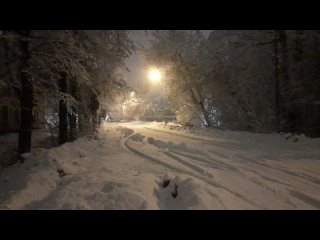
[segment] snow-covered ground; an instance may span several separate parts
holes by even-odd
[[[0,209],[6,209],[320,209],[320,139],[311,139],[303,136],[291,137],[275,134],[256,134],[244,132],[213,130],[215,129],[189,130],[170,124],[138,122],[127,123],[103,123],[97,134],[80,138],[73,142],[52,149],[34,148],[31,153],[25,155],[26,161],[0,171]]]
[[[5,167],[9,165],[15,161],[17,157],[18,153],[18,133],[8,133],[0,135],[0,170]],[[57,137],[58,139],[57,133],[53,133],[53,137],[51,134],[49,130],[47,129],[36,129],[38,130],[33,130],[32,135],[32,146],[35,147],[50,148],[58,145]]]

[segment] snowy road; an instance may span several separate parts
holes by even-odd
[[[320,171],[319,161],[313,159],[320,155],[310,154],[310,159],[306,158],[307,149],[293,144],[283,138],[278,139],[274,136],[250,134],[243,133],[238,136],[232,136],[233,139],[220,133],[220,136],[215,136],[214,130],[209,138],[197,135],[188,135],[172,130],[168,127],[162,129],[156,126],[121,124],[125,127],[132,129],[136,132],[126,139],[126,146],[133,152],[158,165],[164,166],[173,175],[183,174],[194,178],[205,184],[207,194],[213,196],[211,206],[215,208],[228,209],[232,208],[243,209],[271,209],[320,208],[320,200],[319,190],[320,178],[318,178]],[[270,141],[280,140],[279,143]]]
[[[52,150],[36,149],[28,156],[25,164],[11,167],[0,175],[1,205],[3,209],[320,209],[320,152],[318,148],[320,139],[311,139],[298,135],[298,140],[275,134],[256,134],[240,132],[213,130],[199,130],[192,133],[190,130],[174,129],[173,125],[166,125],[158,123],[130,122],[131,123],[104,124],[95,138],[82,138]],[[57,168],[63,168],[67,175],[60,178],[56,172]],[[164,187],[165,179],[168,185]]]

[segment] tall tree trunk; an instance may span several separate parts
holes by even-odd
[[[2,107],[1,111],[2,109],[0,116],[1,114],[2,119],[0,121],[1,124],[0,129],[1,132],[0,133],[4,132],[5,133],[9,131],[10,130],[9,123],[8,118],[9,120],[9,115],[8,106],[2,106]]]
[[[275,125],[278,132],[280,129],[280,87],[279,60],[280,56],[279,55],[279,32],[280,31],[276,30],[274,32],[274,61],[275,87],[275,116],[276,120],[275,121]]]
[[[290,127],[289,128],[290,123],[288,121],[288,109],[286,105],[288,101],[288,95],[287,97],[288,91],[289,78],[288,63],[288,56],[287,35],[286,30],[278,30],[279,38],[279,66],[278,71],[279,69],[279,81],[278,85],[279,97],[278,102],[279,100],[279,108],[278,112],[279,116],[279,130],[282,131],[289,131]]]
[[[84,130],[84,117],[81,109],[78,109],[78,126],[79,132],[85,131]]]
[[[67,108],[66,104],[64,100],[60,100],[59,103],[59,143],[62,144],[68,141],[68,115]],[[59,81],[59,87],[61,92],[66,93],[67,91],[67,81],[66,74],[64,73]]]
[[[301,72],[301,65],[303,57],[303,39],[304,31],[302,30],[296,30],[295,34],[295,38],[294,59],[296,63],[296,64],[295,68],[299,76],[297,77],[301,78],[302,76]],[[303,79],[299,79],[301,80]]]
[[[75,136],[77,136],[76,127],[76,116],[75,114],[76,110],[77,109],[73,108],[73,112],[75,113],[71,114],[69,112],[69,139],[70,141],[74,141],[77,137]]]
[[[30,57],[29,50],[29,43],[30,31],[26,30],[24,31],[20,31],[19,33],[21,37],[20,42],[20,47],[21,55],[20,59],[21,77],[21,94],[20,127],[18,145],[18,153],[19,155],[23,153],[30,152],[31,148],[32,127],[33,123],[33,83],[27,71],[28,69],[28,61]],[[23,159],[20,160],[23,161]]]
[[[211,124],[210,119],[208,115],[208,112],[206,111],[202,97],[198,93],[197,96],[194,89],[191,89],[191,96],[195,104],[196,104],[200,107],[201,113],[202,113],[206,123],[205,124],[206,127],[211,127]]]
[[[293,57],[292,80],[291,78],[290,99],[291,104],[290,107],[290,119],[291,123],[290,127],[292,132],[299,132],[303,128],[304,120],[307,116],[304,116],[304,104],[300,103],[299,100],[304,98],[306,93],[305,90],[305,85],[303,73],[303,40],[304,30],[295,30],[294,42]]]
[[[91,102],[90,107],[91,113],[92,125],[93,131],[95,131],[98,123],[98,116],[99,102],[95,93],[93,91],[91,94]]]
[[[73,114],[69,113],[68,115],[69,119],[69,140],[72,141],[76,139],[76,114],[77,110],[76,107],[72,107]],[[75,99],[76,97],[76,90],[74,81],[70,81],[70,93]]]
[[[202,99],[199,103],[200,108],[202,112],[207,125],[205,126],[207,127],[211,127],[211,124],[209,116],[207,110],[206,110],[203,102]]]

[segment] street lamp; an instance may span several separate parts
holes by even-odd
[[[161,77],[160,71],[156,69],[151,69],[149,72],[149,76],[151,80],[156,81],[160,81]]]
[[[163,91],[164,89],[163,96],[163,120],[165,123],[165,106],[164,102],[165,94],[165,82],[164,80],[161,81],[161,76],[161,72],[157,69],[155,68],[153,68],[149,70],[149,78],[154,82],[159,82],[160,80],[162,83],[163,85]]]

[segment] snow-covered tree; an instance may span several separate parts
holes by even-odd
[[[179,114],[179,109],[184,108],[188,108],[190,112],[193,112],[194,116],[206,126],[210,126],[211,122],[209,118],[209,114],[205,105],[205,98],[202,93],[205,86],[204,81],[208,73],[207,69],[203,67],[202,62],[200,49],[204,42],[204,38],[200,32],[201,31],[193,31],[174,30],[170,31],[159,31],[154,33],[154,40],[151,48],[147,50],[146,55],[149,63],[155,65],[163,70],[165,76],[163,81],[166,81],[166,86],[170,86],[168,89],[169,98],[173,103],[171,106],[176,110],[176,114]]]
[[[287,30],[213,30],[206,41],[198,31],[157,31],[154,35],[155,39],[151,47],[146,53],[148,62],[164,69],[166,85],[171,87],[168,90],[171,102],[171,107],[175,109],[177,118],[185,122],[194,119],[201,119],[204,124],[238,130],[245,130],[259,132],[283,131],[288,132],[311,132],[318,128],[315,123],[320,116],[315,104],[318,100],[319,85],[317,80],[319,56],[319,31]]]
[[[41,103],[56,111],[58,106],[60,144],[75,138],[78,118],[78,125],[85,126],[91,124],[95,126],[98,121],[98,113],[100,102],[103,102],[107,94],[117,88],[116,72],[121,67],[125,67],[124,61],[134,49],[134,45],[128,35],[128,31],[109,30],[103,31],[77,30],[31,30],[27,31],[1,31],[2,56],[4,61],[1,66],[4,70],[3,86],[14,89],[20,102],[21,122],[19,141],[19,154],[30,151],[31,145],[31,137],[33,118],[33,107]]]

